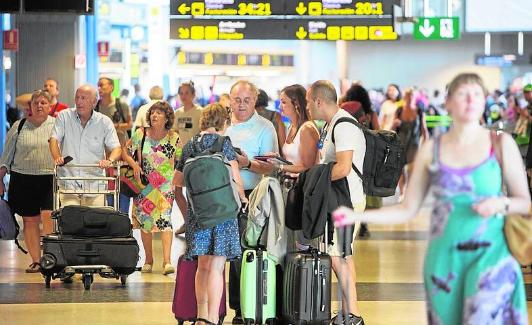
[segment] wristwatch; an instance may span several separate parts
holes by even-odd
[[[247,165],[243,167],[242,168],[242,169],[247,170],[249,170],[251,166],[251,160],[249,160],[248,165]]]

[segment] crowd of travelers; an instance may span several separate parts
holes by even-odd
[[[430,187],[435,198],[431,220],[429,245],[424,268],[424,276],[429,322],[433,324],[487,323],[488,316],[496,323],[501,323],[528,324],[526,299],[520,267],[505,244],[501,214],[529,212],[530,197],[525,168],[532,168],[532,154],[527,154],[532,122],[532,83],[517,92],[487,92],[483,82],[476,74],[459,74],[450,82],[445,92],[436,91],[430,96],[422,89],[391,84],[383,92],[366,89],[362,83],[353,83],[345,93],[339,95],[331,81],[319,80],[306,87],[296,84],[284,87],[275,101],[250,81],[238,80],[215,102],[202,107],[197,102],[195,84],[191,81],[180,84],[178,92],[181,107],[175,108],[164,99],[162,87],[153,86],[146,100],[137,85],[132,102],[113,97],[114,81],[102,76],[96,85],[83,85],[75,91],[75,105],[71,108],[58,101],[59,83],[51,78],[45,80],[43,89],[17,98],[22,119],[12,121],[0,162],[0,177],[10,174],[8,194],[10,207],[23,218],[25,243],[32,258],[27,273],[40,272],[40,237],[53,231],[50,216],[52,208],[52,180],[54,167],[63,165],[67,156],[76,164],[96,164],[100,167],[83,171],[88,176],[102,176],[117,160],[131,166],[138,182],[147,185],[133,200],[121,194],[118,206],[121,212],[131,213],[133,226],[140,230],[146,258],[142,273],[151,273],[155,270],[152,245],[153,233],[159,232],[162,240],[162,274],[175,273],[170,257],[173,237],[184,234],[186,242],[185,258],[199,261],[196,276],[197,319],[200,324],[218,324],[219,301],[225,288],[223,270],[229,261],[229,306],[235,310],[234,324],[243,324],[240,299],[242,252],[241,241],[245,233],[250,195],[266,175],[276,177],[282,186],[285,201],[298,175],[322,166],[317,184],[344,181],[348,192],[348,208],[339,208],[333,215],[336,226],[352,229],[344,232],[321,230],[333,237],[307,238],[305,230],[286,230],[287,250],[306,250],[325,246],[341,289],[343,311],[347,317],[333,318],[333,324],[364,324],[357,299],[355,266],[352,245],[356,236],[370,236],[367,223],[403,223],[417,214]],[[191,194],[186,189],[187,162],[209,151],[218,150],[223,156],[234,180],[235,193],[243,209],[211,227],[204,227],[191,202]],[[395,131],[404,147],[406,165],[398,181],[398,205],[383,207],[382,197],[366,195],[365,183],[355,170],[363,170],[367,142],[362,128]],[[65,195],[60,197],[61,205],[112,206],[111,198],[100,195]],[[184,225],[176,230],[171,219],[174,201],[184,219]],[[469,241],[479,244],[476,248],[462,249],[460,243]],[[337,122],[342,119],[356,120],[360,125]],[[70,175],[71,169],[64,168],[61,175]],[[5,185],[0,181],[0,194],[4,195]],[[508,132],[497,136],[493,129]],[[496,153],[499,146],[502,152],[500,161]],[[64,183],[65,187],[86,185]],[[429,116],[440,116],[427,123]]]

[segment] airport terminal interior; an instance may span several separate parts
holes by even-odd
[[[446,132],[463,122],[456,114],[458,98],[450,80],[460,74],[468,72],[466,86],[484,86],[468,94],[464,116],[471,113],[475,95],[482,106],[474,123],[497,134],[506,133],[505,150],[512,151],[514,161],[504,161],[516,172],[520,197],[496,191],[494,216],[530,205],[530,193],[523,193],[524,183],[532,189],[532,148],[529,144],[532,131],[532,0],[96,0],[0,0],[0,59],[0,172],[6,189],[20,181],[22,171],[33,162],[46,161],[51,166],[28,176],[56,176],[53,168],[63,162],[61,138],[67,113],[82,123],[84,93],[93,100],[89,117],[95,107],[115,135],[100,144],[101,132],[78,142],[74,164],[113,164],[126,156],[114,154],[109,142],[126,150],[156,139],[155,133],[143,133],[147,125],[164,130],[163,140],[177,131],[179,138],[193,139],[192,129],[199,133],[199,115],[206,108],[221,107],[221,126],[208,126],[202,132],[230,135],[232,146],[229,154],[239,175],[233,187],[244,202],[264,174],[293,178],[311,168],[300,161],[290,161],[285,146],[299,144],[296,156],[313,149],[312,162],[329,163],[322,147],[335,144],[328,137],[331,118],[323,112],[323,119],[312,118],[325,106],[357,119],[366,128],[392,132],[402,140],[401,125],[412,125],[406,147],[416,142],[407,168],[401,164],[393,187],[378,205],[386,207],[406,202],[404,179],[410,180],[416,150],[433,140],[445,147]],[[2,240],[4,218],[0,217],[0,325],[55,325],[59,324],[100,325],[156,325],[177,324],[176,305],[188,305],[196,293],[187,292],[183,301],[175,300],[180,258],[192,244],[184,238],[188,228],[172,189],[184,177],[189,158],[177,168],[185,144],[179,140],[158,149],[162,154],[152,160],[175,159],[156,177],[149,176],[135,197],[146,201],[123,205],[122,192],[119,207],[134,222],[133,236],[140,247],[135,271],[125,278],[103,278],[95,273],[90,284],[78,273],[69,279],[44,279],[45,259],[32,266],[30,255],[24,255],[13,240]],[[524,286],[525,296],[502,302],[482,291],[486,283],[477,283],[479,306],[462,295],[464,320],[441,321],[426,301],[448,292],[455,273],[431,281],[442,290],[425,291],[424,272],[426,258],[441,267],[447,263],[447,254],[439,255],[437,262],[427,257],[439,220],[433,220],[449,206],[441,207],[441,187],[429,188],[418,212],[409,221],[392,225],[368,222],[357,229],[352,245],[359,313],[346,320],[329,320],[341,313],[343,289],[333,271],[331,275],[330,319],[320,319],[315,312],[300,324],[393,325],[456,324],[489,325],[532,324],[532,265],[524,265],[512,277],[500,275],[500,280]],[[455,185],[466,172],[483,172],[482,164],[500,166],[494,144],[487,159],[480,163],[466,151],[448,156],[458,161],[467,156],[455,178],[441,180],[458,192],[475,187],[468,181]],[[247,112],[267,118],[268,127],[281,141],[264,153],[255,137],[263,131],[252,129],[239,138],[235,135]],[[147,262],[137,213],[148,214],[140,226],[164,231],[153,233],[153,265]],[[34,244],[38,235],[24,230],[27,217],[15,216],[21,228],[18,237],[21,247],[46,250],[46,243]],[[224,268],[227,289],[226,312],[219,317],[222,324],[243,324],[242,319],[230,306],[229,261]],[[363,195],[368,189],[350,168],[345,177],[353,208],[360,213],[371,198],[355,201],[350,177],[356,178]],[[36,138],[31,114],[54,125],[50,137]],[[34,141],[41,140],[41,149],[19,149],[16,138],[31,129]],[[25,177],[26,188],[18,191],[18,198],[6,198],[23,209],[24,197],[42,185]],[[329,107],[314,86],[324,79],[337,96]],[[317,309],[318,283],[293,305],[309,301],[308,308]],[[305,149],[299,131],[306,119],[312,126],[312,144]],[[160,187],[167,186],[162,197],[149,202],[143,189]],[[465,318],[495,304],[501,304],[488,318]],[[129,151],[129,158],[143,169],[129,180],[148,172],[146,162]],[[152,220],[149,212],[167,205],[165,219]],[[97,145],[101,160],[82,161]],[[500,181],[500,175],[473,180],[483,185]],[[260,156],[270,153],[283,155],[279,164]],[[251,158],[237,152],[250,146],[258,147]],[[56,200],[56,184],[40,196]],[[274,292],[276,300],[286,301],[283,284]],[[212,325],[205,312],[197,325]],[[471,250],[484,249],[492,244],[480,241]],[[505,253],[518,270],[518,264],[509,254],[501,234]],[[168,128],[167,106],[176,124]],[[209,290],[209,283],[196,283],[195,289]],[[290,95],[289,85],[298,85],[297,96]],[[255,290],[268,292],[265,279]],[[468,205],[466,211],[481,214],[478,207]],[[224,229],[215,238],[229,236],[231,229]],[[236,91],[249,85],[249,97]],[[279,318],[273,324],[300,323]],[[232,230],[238,234],[239,226],[236,215]],[[197,109],[196,117],[179,115]],[[150,113],[140,121],[142,106]],[[154,111],[167,118],[161,125]],[[281,188],[287,178],[274,178]],[[481,237],[486,229],[480,227],[474,236]],[[509,306],[513,303],[520,308],[521,316]],[[47,235],[43,224],[39,239]],[[452,302],[449,313],[459,310]],[[357,165],[356,149],[351,164]],[[190,276],[188,287],[198,279]],[[468,123],[464,129],[478,131]],[[168,254],[171,262],[162,265]],[[286,191],[280,204],[286,204]]]

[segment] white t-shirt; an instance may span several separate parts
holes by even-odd
[[[382,103],[379,118],[379,124],[383,130],[392,130],[393,122],[394,121],[397,108],[397,105],[393,102],[389,100],[386,100],[386,101]],[[384,123],[384,119],[386,116],[386,123]]]
[[[335,144],[332,143],[331,135],[332,129],[338,119],[342,117],[346,117],[356,119],[343,109],[339,109],[327,126],[326,130],[327,134],[324,141],[322,149],[320,151],[320,163],[328,163],[332,161],[336,161],[336,152],[353,150],[353,162],[357,168],[361,171],[363,170],[363,164],[366,148],[366,142],[363,132],[355,125],[347,122],[343,122],[337,125],[335,129]],[[363,186],[362,181],[352,168],[347,178],[351,197],[353,205],[365,202],[365,195],[363,191]]]

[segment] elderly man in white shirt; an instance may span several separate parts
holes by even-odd
[[[105,175],[103,169],[110,167],[114,161],[120,159],[121,153],[121,148],[115,128],[110,118],[93,110],[97,102],[97,92],[95,88],[89,85],[83,85],[77,89],[75,97],[76,108],[72,108],[62,111],[56,119],[49,143],[51,154],[56,165],[62,165],[65,157],[69,156],[73,157],[72,164],[98,164],[100,168],[59,168],[59,176],[88,177],[100,177]],[[78,205],[101,206],[105,205],[104,195],[89,195],[65,194],[60,197],[61,205]],[[73,189],[95,191],[94,182],[67,181],[66,188]],[[105,184],[100,182],[99,189]],[[110,153],[106,159],[106,151]]]

